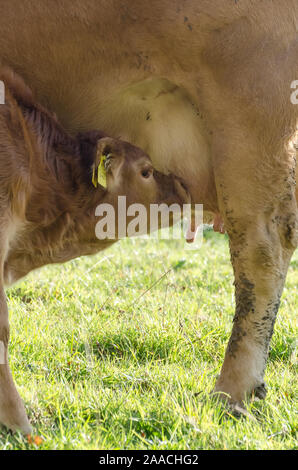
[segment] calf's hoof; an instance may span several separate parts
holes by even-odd
[[[0,407],[0,424],[4,425],[4,426],[12,431],[19,431],[25,435],[31,434],[32,428],[28,419],[24,406],[23,405],[16,410],[12,410],[8,408]]]

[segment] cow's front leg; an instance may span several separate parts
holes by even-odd
[[[252,392],[263,399],[266,394],[264,375],[270,342],[289,263],[293,252],[297,245],[297,206],[295,198],[293,167],[294,163],[289,155],[283,153],[280,157],[280,166],[276,161],[258,162],[249,161],[249,154],[242,162],[238,160],[233,172],[233,158],[228,158],[217,167],[217,184],[221,210],[229,237],[231,258],[234,271],[236,309],[232,331],[221,372],[214,389],[223,397],[228,397],[231,403],[241,403]],[[259,155],[261,161],[263,155]]]
[[[31,427],[26,414],[24,406],[14,384],[8,362],[8,351],[9,331],[8,312],[5,294],[2,285],[0,285],[0,424],[3,424],[11,430],[19,430],[26,434],[31,433]]]

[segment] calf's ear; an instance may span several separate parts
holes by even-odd
[[[81,133],[77,134],[76,138],[78,143],[80,160],[81,167],[82,167],[87,180],[91,185],[91,181],[96,188],[99,183],[102,187],[106,187],[105,169],[104,170],[103,161],[99,158],[98,151],[98,144],[101,139],[107,135],[100,131],[88,131],[90,132]]]
[[[121,168],[124,161],[123,154],[123,150],[121,144],[118,140],[106,137],[99,140],[97,146],[97,162],[99,170],[99,179],[105,170],[106,176],[111,176],[115,182],[119,177]]]
[[[79,147],[79,151],[82,165],[87,169],[91,168],[95,162],[97,155],[97,149],[99,140],[107,135],[100,131],[88,131],[90,132],[81,133],[77,134],[77,139]]]
[[[90,132],[82,133],[77,135],[81,164],[89,178],[90,182],[96,187],[99,185],[106,187],[107,185],[106,176],[110,175],[114,177],[114,179],[118,176],[122,160],[121,155],[121,146],[117,140],[106,136],[105,134],[100,131],[92,131]]]

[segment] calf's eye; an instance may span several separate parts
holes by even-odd
[[[147,179],[151,176],[152,172],[150,169],[145,169],[147,170],[143,170],[141,173],[142,177]]]

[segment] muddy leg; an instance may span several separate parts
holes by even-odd
[[[0,257],[0,424],[3,424],[11,430],[19,430],[26,434],[31,433],[31,427],[26,414],[24,406],[14,384],[8,362],[9,323],[8,318],[8,312],[5,293],[3,287],[3,264]]]
[[[266,395],[264,376],[270,341],[291,256],[297,245],[297,206],[295,196],[293,169],[293,162],[287,153],[280,156],[280,160],[272,160],[265,165],[252,163],[252,155],[258,155],[257,151],[247,155],[242,162],[243,167],[239,166],[233,171],[233,158],[228,158],[217,168],[217,184],[221,210],[229,237],[231,258],[235,277],[235,289],[236,309],[233,326],[220,376],[214,390],[228,394],[232,403],[240,403],[252,392],[262,398]]]

